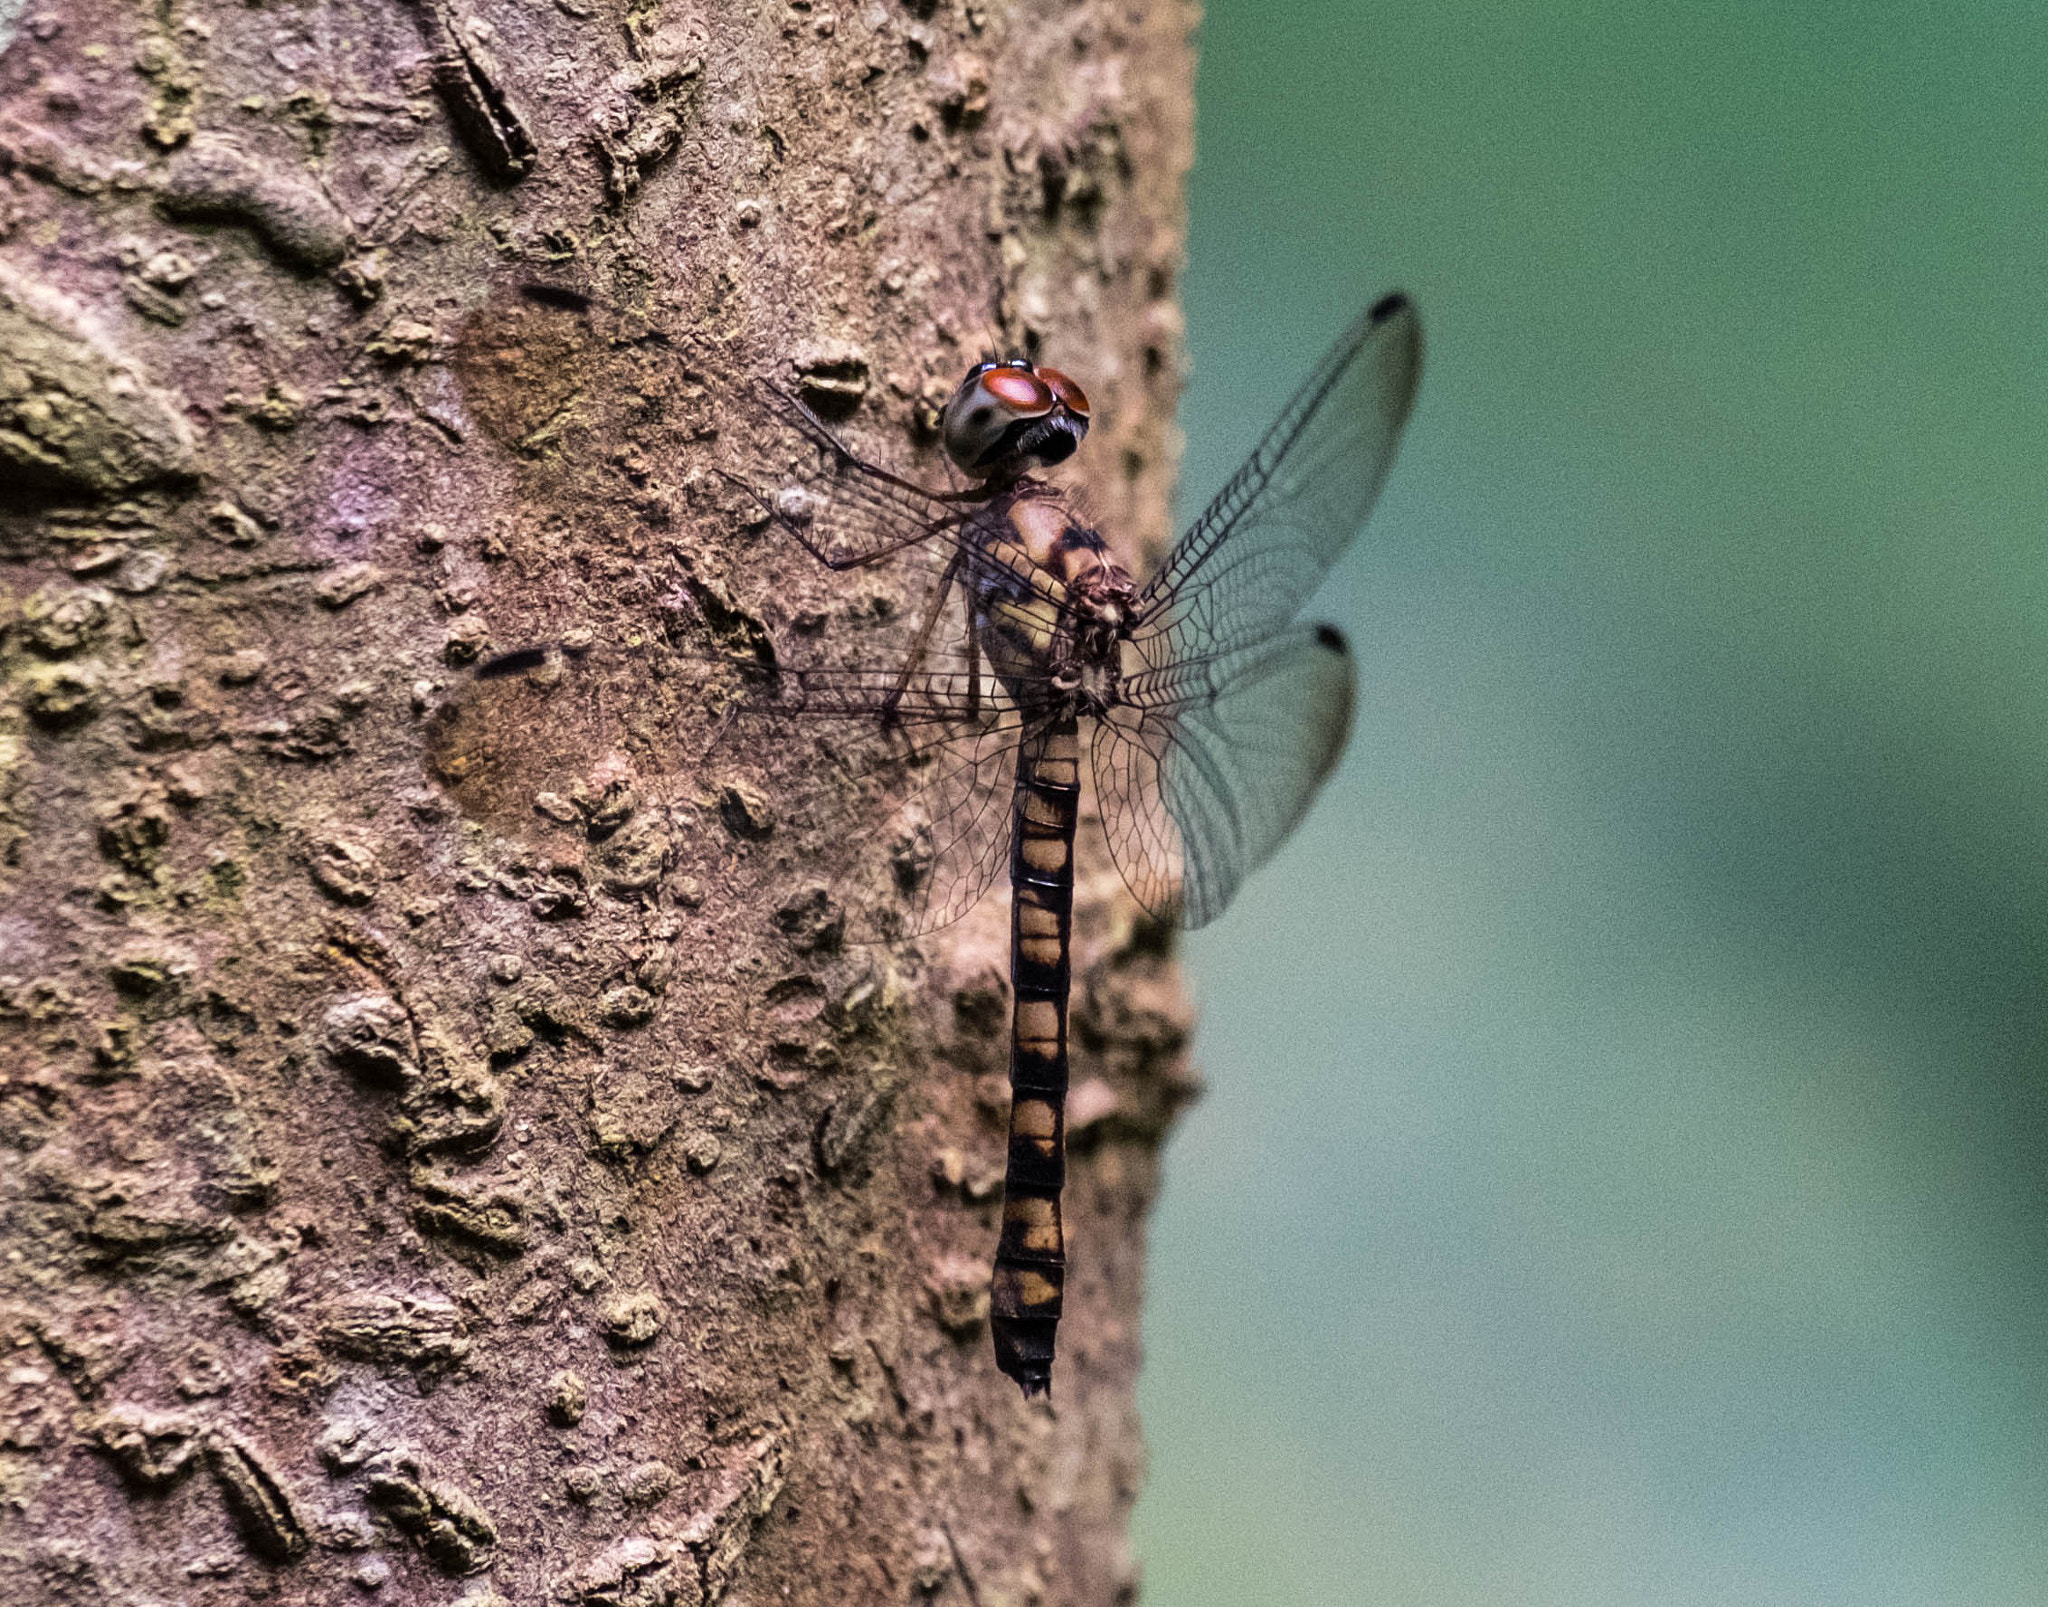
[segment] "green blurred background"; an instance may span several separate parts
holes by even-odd
[[[1370,296],[1398,284],[1417,296],[1431,343],[1420,404],[1379,516],[1314,607],[1353,633],[1365,687],[1350,755],[1300,836],[1221,923],[1190,942],[1210,1092],[1174,1138],[1154,1241],[1142,1402],[1153,1460],[1137,1528],[1151,1607],[1351,1604],[2027,1604],[2048,1602],[2043,1156],[2048,939],[2048,406],[2048,22],[2036,6],[1971,3],[1535,4],[1208,0],[1186,292],[1194,375],[1185,405],[1189,510],[1223,479],[1325,343]]]

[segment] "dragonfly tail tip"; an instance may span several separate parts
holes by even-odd
[[[997,1366],[1018,1384],[1026,1399],[1042,1394],[1049,1395],[1054,1355],[1053,1319],[1008,1319],[998,1312],[993,1321]]]

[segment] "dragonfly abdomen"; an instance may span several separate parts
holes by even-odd
[[[1019,761],[1012,854],[1012,949],[1013,1025],[1010,1071],[1012,1098],[1002,1227],[991,1286],[992,1327],[998,1367],[1018,1382],[1027,1396],[1048,1391],[1061,1306],[1065,1258],[1060,1196],[1064,1181],[1064,1105],[1068,1081],[1067,1039],[1074,846],[1079,799],[1078,721],[1067,715],[1025,740]]]

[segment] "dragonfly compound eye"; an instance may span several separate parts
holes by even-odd
[[[1074,383],[1048,369],[1035,371],[1020,361],[972,371],[956,392],[942,416],[941,433],[944,450],[959,468],[979,477],[1014,476],[1035,467],[1045,467],[1065,460],[1079,444],[1088,423],[1086,397]]]
[[[1083,421],[1089,417],[1089,401],[1082,388],[1070,378],[1057,370],[1042,367],[1037,370],[1037,377],[1045,383],[1060,403],[1072,414]]]
[[[1054,401],[1053,391],[1036,375],[1023,369],[1006,367],[992,371],[981,378],[980,389],[1015,416],[1026,417],[1037,416],[1050,409]]]
[[[1052,392],[1031,373],[1007,366],[996,366],[972,371],[956,391],[941,417],[941,436],[945,451],[957,466],[971,474],[989,475],[1014,453],[1010,434],[1020,423],[1041,418],[1057,406]]]

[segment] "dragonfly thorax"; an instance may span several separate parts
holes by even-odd
[[[1111,559],[1084,573],[1067,589],[1072,613],[1072,652],[1055,673],[1055,683],[1070,680],[1081,712],[1099,715],[1120,700],[1120,682],[1124,643],[1131,638],[1136,588],[1128,574]]]
[[[974,566],[978,633],[995,669],[1021,698],[1030,684],[1044,688],[1082,714],[1098,714],[1118,702],[1122,652],[1136,616],[1137,588],[1131,576],[1112,556],[1100,534],[1075,518],[1055,489],[1040,482],[1027,482],[990,505],[972,525],[981,560]]]
[[[1099,716],[1121,701],[1120,664],[1117,657],[1095,657],[1077,653],[1056,666],[1049,678],[1055,690],[1063,694],[1075,713],[1090,716]]]

